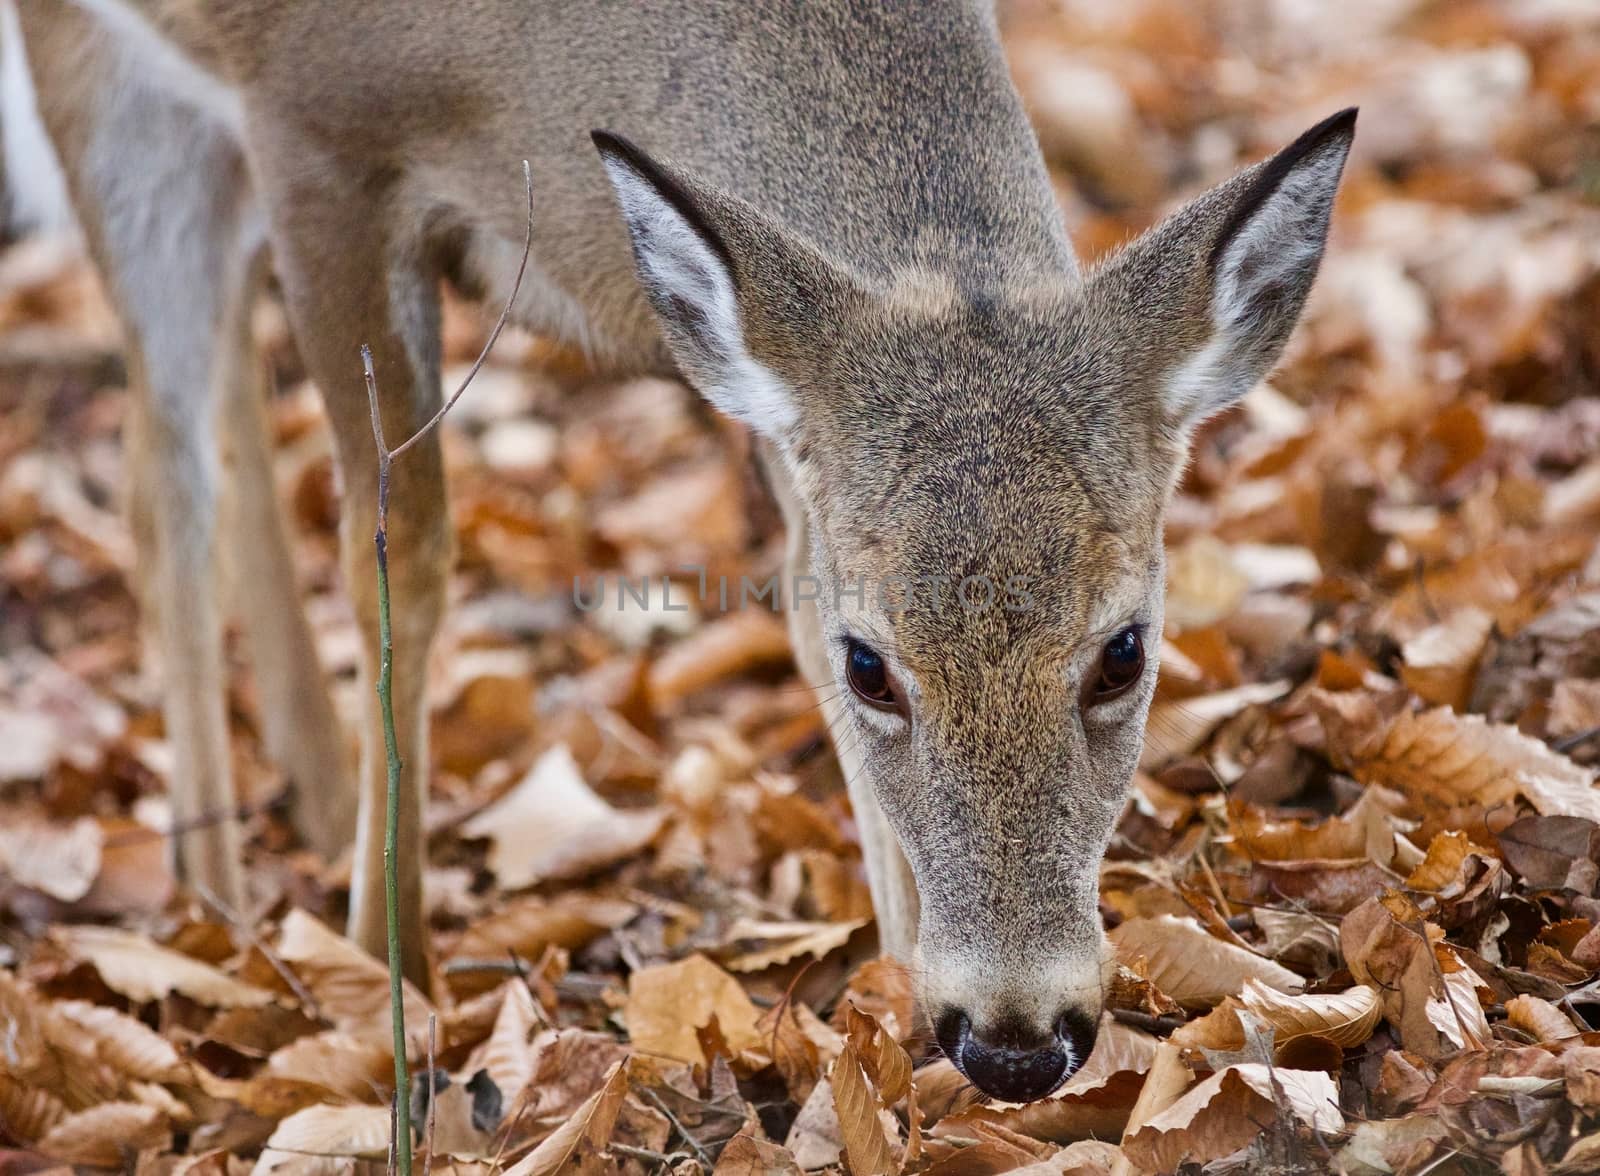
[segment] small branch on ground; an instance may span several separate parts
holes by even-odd
[[[379,629],[379,669],[377,685],[386,757],[386,816],[383,859],[395,1083],[392,1111],[391,1167],[402,1176],[412,1176],[413,1150],[410,1109],[410,1082],[404,1012],[397,865],[400,783],[403,764],[399,755],[392,701],[392,644],[388,574],[388,501],[391,469],[395,460],[436,427],[459,399],[483,365],[509,318],[524,276],[531,249],[533,229],[533,198],[530,167],[526,159],[523,164],[527,204],[526,233],[522,256],[513,286],[493,330],[465,378],[432,418],[393,450],[388,447],[383,433],[378,386],[370,346],[364,343],[360,349],[378,460],[377,517],[375,535]]]

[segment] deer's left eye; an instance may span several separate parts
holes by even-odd
[[[895,689],[893,681],[881,656],[873,649],[852,639],[848,643],[846,654],[846,675],[849,686],[858,697],[875,708],[888,711],[903,711],[903,705]]]
[[[1108,701],[1123,694],[1139,680],[1144,670],[1145,656],[1141,633],[1139,627],[1130,627],[1115,635],[1103,649],[1096,679],[1091,686],[1089,700],[1091,704]]]

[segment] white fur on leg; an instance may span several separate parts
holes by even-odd
[[[17,12],[11,0],[0,0],[0,130],[4,151],[6,214],[12,229],[56,232],[74,226],[75,222],[62,168],[40,117]]]

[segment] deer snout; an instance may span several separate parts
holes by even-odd
[[[1036,1026],[1014,1017],[976,1026],[965,1010],[949,1006],[935,1020],[936,1036],[943,1050],[967,1079],[989,1096],[1008,1102],[1029,1102],[1050,1095],[1084,1064],[1092,1051],[1097,1036],[1097,1020],[1081,1009],[1067,1009],[1049,1026]]]

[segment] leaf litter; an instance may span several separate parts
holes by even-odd
[[[1097,1052],[1057,1096],[1023,1107],[987,1103],[933,1047],[904,967],[878,958],[857,839],[816,702],[792,666],[782,618],[701,598],[689,565],[759,584],[780,568],[777,513],[750,472],[748,444],[670,380],[604,381],[558,344],[512,331],[444,434],[460,560],[438,663],[428,881],[435,984],[406,997],[420,1101],[433,1063],[434,1172],[800,1173],[1435,1172],[1575,1173],[1600,1170],[1600,357],[1600,20],[1590,6],[1521,0],[1316,6],[1009,0],[1001,26],[1075,239],[1091,259],[1329,110],[1359,101],[1363,122],[1317,289],[1280,369],[1201,435],[1169,515],[1169,622],[1142,768],[1102,875],[1101,904],[1117,959]],[[247,671],[234,674],[230,712],[249,852],[250,909],[224,916],[179,888],[166,865],[168,764],[154,675],[142,663],[117,444],[128,411],[114,319],[74,244],[36,237],[0,251],[0,1165],[20,1173],[64,1167],[226,1175],[379,1170],[387,1144],[390,1065],[385,969],[340,936],[350,868],[295,848]],[[337,495],[319,407],[274,304],[256,322],[279,389],[270,406],[278,469],[323,659],[349,704],[357,634],[336,586]],[[666,576],[685,607],[576,608],[571,585]],[[447,298],[444,353],[457,366],[482,343],[480,317]]]

